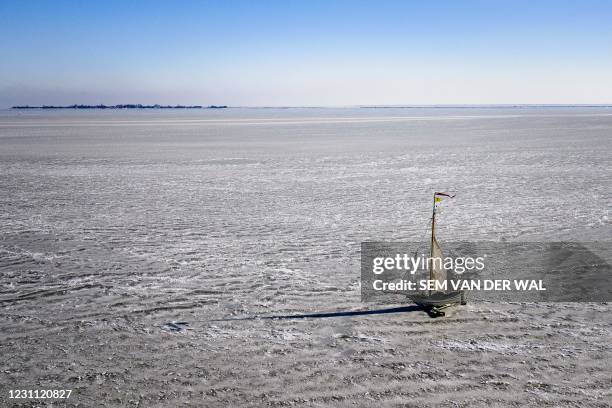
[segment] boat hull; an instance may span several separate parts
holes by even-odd
[[[425,307],[437,307],[458,304],[464,304],[464,300],[461,291],[453,291],[444,293],[440,292],[429,295],[415,295],[410,297],[411,300],[418,305]]]

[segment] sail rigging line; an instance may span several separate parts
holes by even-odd
[[[425,242],[425,238],[430,235],[429,234],[429,228],[431,220],[431,218],[429,218],[424,224],[422,230],[422,234],[417,235],[418,238],[419,235],[423,237],[423,242]],[[417,244],[414,252],[413,259],[418,259],[419,246],[418,243],[422,241],[421,240],[417,238],[417,240],[415,241]],[[401,275],[400,279],[403,280],[407,278],[407,274],[411,272],[409,270],[405,270],[403,274]]]
[[[441,199],[436,199],[438,195],[450,198],[454,198],[456,194],[452,194],[441,192],[434,192],[434,195],[432,215],[425,223],[423,230],[423,236],[425,237],[430,236],[431,238],[430,243],[430,258],[433,258],[433,250],[434,242],[439,249],[439,244],[435,238],[435,225],[436,203],[440,202]],[[399,279],[405,279],[410,271],[405,270]],[[418,258],[419,247],[417,244],[414,254],[413,258]],[[429,279],[432,280],[432,267],[428,267]],[[428,229],[428,228],[431,224],[431,237]],[[430,260],[429,262],[434,262]],[[441,255],[441,248],[440,253]]]

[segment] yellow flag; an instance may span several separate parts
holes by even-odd
[[[435,197],[435,202],[437,203],[442,201],[443,200],[439,197]]]

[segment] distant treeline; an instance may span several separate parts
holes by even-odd
[[[99,104],[101,105],[93,105],[73,104],[75,105],[61,106],[46,105],[40,106],[31,106],[27,105],[23,106],[13,106],[12,109],[205,109],[203,108],[212,109],[217,109],[228,108],[224,105],[212,105],[205,107],[201,105],[161,105],[157,104],[153,105],[131,104],[107,105]]]

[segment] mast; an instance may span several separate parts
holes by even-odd
[[[435,248],[436,256],[440,258],[440,262],[442,262],[442,257],[441,250],[435,236],[435,225],[436,207],[436,203],[441,201],[441,197],[455,198],[453,197],[455,196],[447,193],[439,192],[434,192],[433,196],[432,217],[431,231],[430,254],[429,279],[431,282],[435,278],[436,280],[440,280],[442,276],[442,271],[444,276],[443,280],[446,280],[446,272],[442,263],[439,269],[442,269],[434,273],[435,262],[434,253]]]
[[[430,259],[434,258],[433,257],[433,249],[435,237],[435,216],[436,194],[438,193],[434,193],[433,197],[432,218],[431,231],[430,252]],[[429,270],[429,280],[432,280],[432,266],[434,265],[430,265]],[[433,260],[429,261],[433,263]]]

